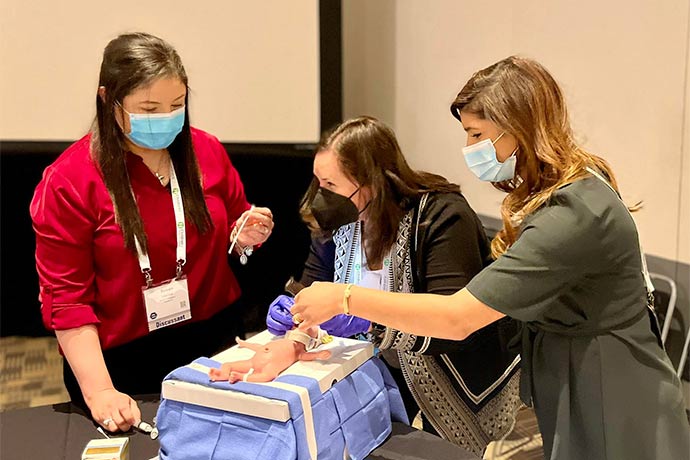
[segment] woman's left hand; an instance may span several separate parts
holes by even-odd
[[[272,232],[274,225],[272,213],[269,208],[261,207],[256,207],[246,211],[238,218],[236,222],[230,238],[230,243],[234,239],[243,223],[247,220],[237,238],[237,244],[240,248],[244,248],[248,246],[255,246],[263,243],[268,239]]]
[[[293,316],[293,320],[303,330],[310,327],[318,325],[343,312],[343,308],[342,303],[346,286],[345,284],[326,282],[314,282],[311,286],[301,290],[294,299],[295,303],[290,310]]]

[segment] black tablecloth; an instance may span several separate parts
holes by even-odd
[[[79,408],[69,403],[52,405],[0,413],[0,460],[53,460],[79,460],[87,441],[103,437],[97,430],[98,426]],[[478,457],[440,438],[395,422],[391,436],[367,458],[373,460],[478,460]],[[133,431],[125,434],[130,440],[130,460],[149,460],[158,454],[158,442],[150,439],[147,434]],[[142,419],[150,423],[155,415],[159,404],[158,397],[136,397],[142,413]]]

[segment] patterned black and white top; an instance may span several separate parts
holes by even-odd
[[[504,438],[513,428],[517,411],[521,405],[518,392],[520,357],[516,352],[508,349],[508,342],[518,333],[515,320],[504,318],[476,332],[462,342],[417,336],[376,324],[370,337],[381,350],[396,349],[404,380],[418,406],[437,433],[448,440],[481,455],[490,441]],[[394,292],[421,292],[450,295],[463,288],[491,260],[489,244],[480,221],[463,196],[458,193],[426,194],[406,213],[399,225],[396,242],[390,250],[391,263],[388,267],[388,290]],[[361,250],[361,221],[341,227],[329,238],[314,238],[301,280],[306,286],[315,281],[355,282],[353,266],[356,253]]]

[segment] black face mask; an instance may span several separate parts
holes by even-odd
[[[356,221],[360,214],[357,208],[350,198],[358,192],[359,188],[348,197],[343,196],[324,188],[320,187],[315,196],[310,207],[312,213],[320,228],[325,231],[332,231],[336,230],[342,226]]]

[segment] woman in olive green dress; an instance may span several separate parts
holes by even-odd
[[[468,134],[468,144],[463,151],[468,166],[479,178],[508,193],[502,205],[503,228],[491,243],[495,262],[478,274],[464,289],[450,296],[423,294],[399,294],[318,282],[298,294],[292,313],[305,326],[316,325],[343,311],[414,334],[459,340],[506,314],[523,322],[521,395],[526,404],[533,404],[543,437],[545,456],[549,459],[627,459],[690,459],[690,433],[679,380],[659,340],[655,317],[648,307],[648,295],[651,291],[634,221],[619,196],[614,176],[606,161],[584,150],[573,139],[563,95],[555,80],[540,64],[528,59],[510,57],[474,74],[450,107]]]

